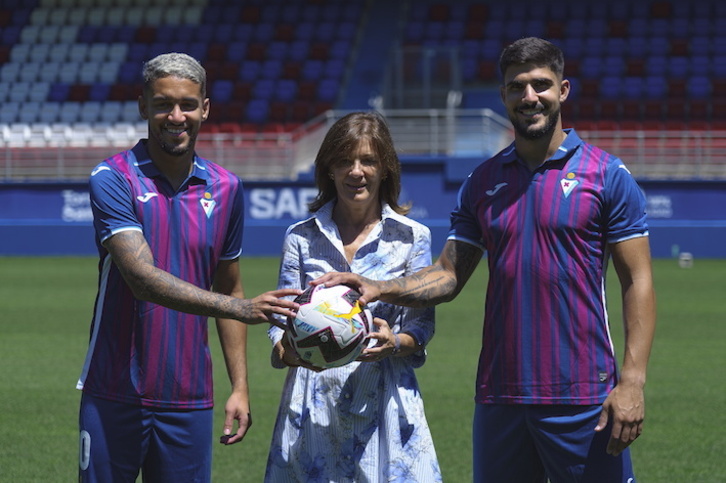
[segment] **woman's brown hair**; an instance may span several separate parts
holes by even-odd
[[[315,181],[319,191],[315,199],[309,203],[309,211],[315,212],[328,202],[336,197],[336,191],[334,182],[330,177],[331,169],[342,160],[347,160],[358,147],[362,140],[368,140],[382,170],[382,179],[379,194],[381,203],[388,203],[394,211],[400,214],[407,214],[410,209],[410,204],[400,205],[398,201],[401,188],[400,176],[401,172],[400,162],[396,152],[390,132],[383,116],[375,112],[353,112],[341,118],[330,127],[322,143],[315,160]]]

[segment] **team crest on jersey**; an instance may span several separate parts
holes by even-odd
[[[571,172],[566,175],[565,179],[560,180],[561,187],[563,192],[566,199],[572,191],[579,183],[579,181],[575,179],[575,174]]]
[[[210,217],[213,210],[216,204],[216,203],[211,197],[211,193],[205,192],[203,197],[200,201],[201,204],[208,219]]]

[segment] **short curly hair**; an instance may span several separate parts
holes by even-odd
[[[206,97],[206,86],[207,82],[205,69],[197,60],[187,54],[174,52],[170,53],[161,54],[144,63],[142,71],[144,90],[148,90],[153,82],[159,79],[171,76],[190,80],[195,83],[200,85],[202,97]]]

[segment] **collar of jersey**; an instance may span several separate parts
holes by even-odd
[[[563,130],[567,135],[555,154],[545,162],[545,164],[551,162],[569,158],[582,143],[583,141],[575,131],[574,128],[567,128]],[[506,163],[511,163],[517,161],[518,158],[516,154],[515,145],[513,141],[502,153],[503,157],[501,162]]]
[[[139,172],[144,176],[151,178],[161,176],[161,173],[151,160],[146,147],[145,140],[141,140],[131,150],[135,159],[132,160]],[[207,167],[208,161],[200,157],[195,152],[193,160],[193,167],[189,179],[196,178],[207,184],[209,178]]]

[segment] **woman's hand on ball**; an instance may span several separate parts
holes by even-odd
[[[368,337],[377,341],[375,346],[364,349],[358,360],[363,361],[377,361],[396,354],[396,335],[391,329],[387,321],[381,318],[373,317],[373,324],[377,326],[378,330],[370,333]]]

